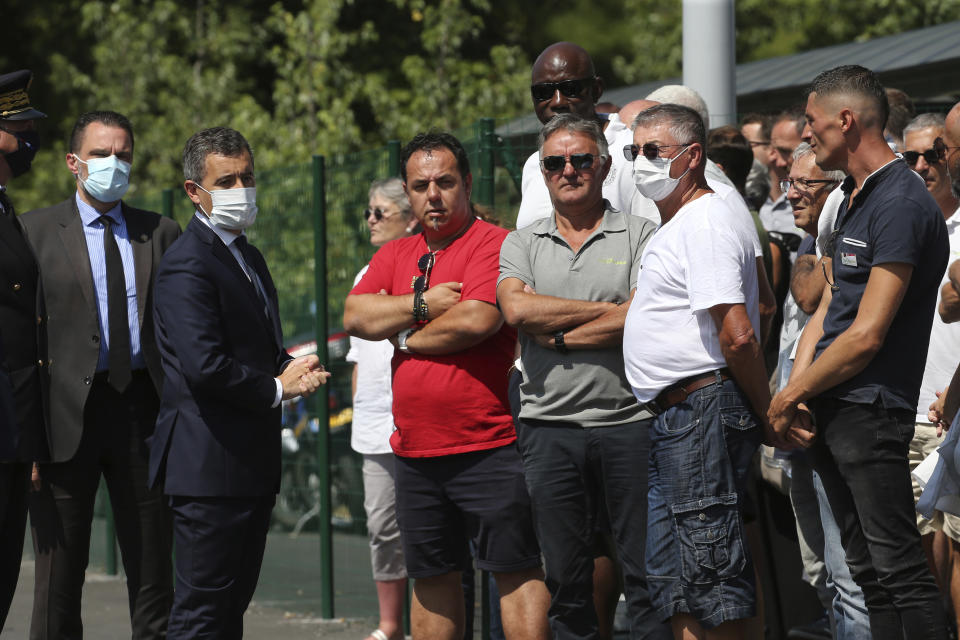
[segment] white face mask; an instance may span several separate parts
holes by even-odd
[[[688,172],[689,168],[676,179],[669,176],[672,163],[675,159],[688,150],[690,145],[688,145],[671,159],[657,157],[655,160],[649,160],[642,154],[638,154],[633,165],[633,175],[635,184],[639,192],[644,196],[654,201],[660,201],[671,195],[679,182]]]
[[[237,188],[208,191],[196,183],[196,187],[210,194],[212,201],[212,209],[209,213],[204,211],[209,216],[211,224],[219,228],[230,230],[242,230],[251,226],[255,221],[258,211],[256,203],[256,187]]]

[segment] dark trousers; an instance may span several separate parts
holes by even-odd
[[[947,639],[946,621],[941,598],[926,561],[917,527],[908,460],[908,446],[914,431],[914,412],[906,410],[887,410],[877,405],[858,404],[822,397],[813,404],[819,436],[810,451],[811,460],[822,481],[830,506],[840,530],[841,540],[853,578],[862,589],[869,614],[873,638],[897,640]]]
[[[652,606],[647,588],[644,555],[647,524],[647,470],[649,454],[649,420],[607,427],[585,428],[569,424],[519,421],[518,440],[524,464],[525,476],[533,507],[535,527],[545,560],[545,580],[552,597],[549,612],[550,626],[556,638],[597,638],[597,619],[592,600],[594,559],[595,515],[600,511],[596,501],[603,500],[608,513],[622,570],[632,638],[669,638],[671,633]]]
[[[243,636],[243,615],[255,591],[262,563],[275,495],[260,497],[171,497],[174,525],[176,576],[176,586],[167,635],[168,640],[192,638],[235,640]]]
[[[14,595],[19,575],[25,530],[27,509],[27,494],[32,463],[11,462],[0,464],[0,630],[2,630]]]
[[[95,377],[85,408],[83,434],[75,456],[69,462],[40,464],[41,490],[30,494],[31,524],[36,562],[36,579],[30,636],[32,640],[79,638],[83,636],[81,617],[81,595],[88,559],[94,503],[101,475],[105,478],[110,497],[127,584],[133,639],[164,637],[172,596],[171,534],[170,514],[159,491],[147,489],[147,448],[144,439],[152,433],[159,402],[148,376],[138,371],[132,383],[122,395],[107,384],[105,375],[99,374]]]

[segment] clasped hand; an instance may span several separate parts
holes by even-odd
[[[772,400],[767,415],[770,428],[768,435],[769,444],[778,448],[786,450],[811,447],[816,436],[816,429],[813,423],[812,414],[805,403],[789,401],[784,393],[780,392]]]
[[[282,399],[287,400],[298,396],[307,397],[311,395],[328,380],[331,374],[325,370],[316,353],[292,360],[279,376],[283,389]]]

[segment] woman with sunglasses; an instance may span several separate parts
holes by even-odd
[[[392,411],[391,364],[394,349],[388,340],[373,342],[351,336],[347,361],[355,363],[352,382],[353,400],[352,448],[363,456],[364,505],[366,512],[374,580],[376,584],[380,619],[378,628],[369,634],[367,640],[397,640],[403,638],[402,615],[407,579],[398,525],[396,521],[393,453],[388,440],[394,426]],[[394,177],[375,181],[370,185],[368,206],[364,213],[372,246],[379,247],[392,240],[410,235],[420,229],[399,179]],[[368,267],[364,266],[356,277],[354,284],[360,281]]]

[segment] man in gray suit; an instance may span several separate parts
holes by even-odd
[[[135,139],[129,119],[115,112],[99,111],[83,114],[74,127],[65,164],[76,178],[77,192],[61,204],[23,214],[22,221],[39,266],[48,332],[49,420],[47,431],[51,462],[40,465],[41,490],[31,495],[31,518],[36,559],[36,579],[31,638],[81,638],[80,598],[87,564],[93,506],[101,473],[109,490],[127,582],[133,638],[163,638],[172,597],[171,519],[159,492],[147,490],[147,439],[152,433],[158,409],[161,374],[151,315],[152,283],[163,252],[179,236],[178,224],[157,214],[130,207],[120,200],[127,189]]]

